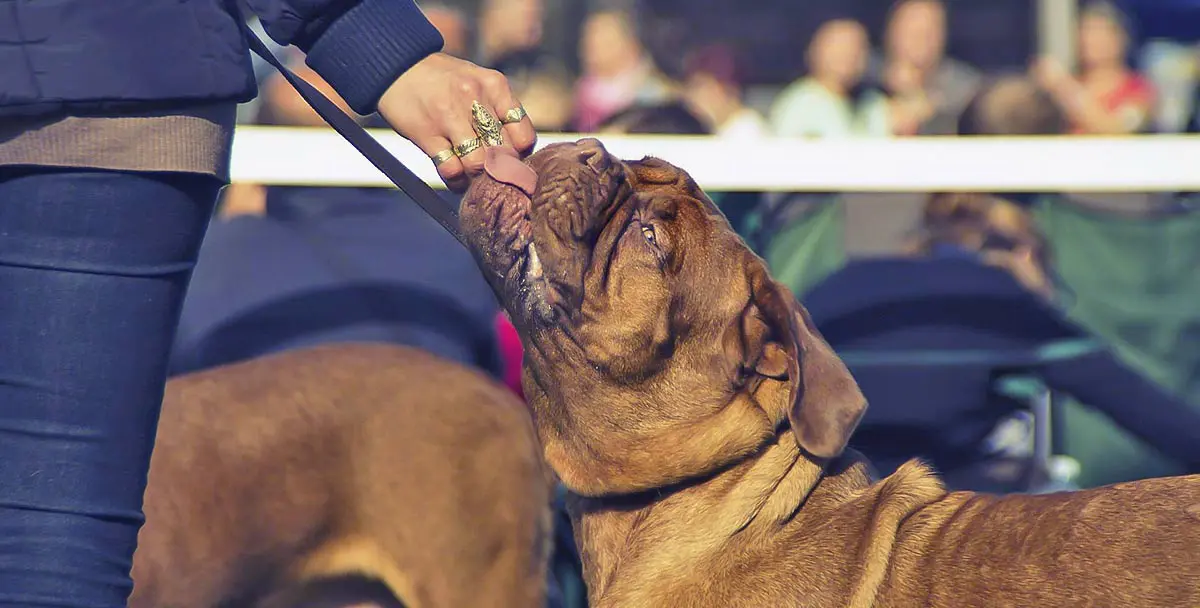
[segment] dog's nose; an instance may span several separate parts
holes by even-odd
[[[579,160],[596,171],[602,171],[607,169],[609,165],[608,153],[601,142],[597,139],[591,137],[582,139],[577,142],[577,152]]]

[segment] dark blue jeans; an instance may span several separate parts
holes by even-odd
[[[198,175],[129,173],[38,168],[26,170],[0,167],[0,607],[112,608],[124,605],[132,586],[130,571],[142,514],[142,500],[165,380],[167,359],[191,271],[221,184],[216,179]]]

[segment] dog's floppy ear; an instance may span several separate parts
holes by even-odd
[[[763,269],[752,282],[754,304],[768,328],[768,334],[759,343],[754,369],[757,374],[785,381],[786,416],[801,448],[816,457],[831,458],[841,454],[866,410],[866,400],[846,366],[816,329],[807,313],[787,288],[776,282]]]

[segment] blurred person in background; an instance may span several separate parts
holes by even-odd
[[[675,95],[675,85],[661,73],[640,40],[635,21],[626,10],[602,10],[588,15],[583,24],[579,45],[582,74],[575,86],[573,127],[580,132],[592,132],[608,117],[632,105],[661,102]]]
[[[884,137],[891,134],[891,122],[887,100],[877,89],[861,86],[870,48],[867,33],[862,24],[850,19],[833,19],[822,24],[813,36],[806,53],[808,75],[785,88],[776,98],[769,113],[769,123],[777,136],[809,138],[840,137]]]
[[[1053,96],[1056,102],[1071,122],[1071,133],[1078,134],[1122,135],[1143,132],[1152,124],[1155,96],[1150,82],[1132,69],[1129,64],[1128,50],[1130,39],[1130,27],[1126,18],[1112,3],[1094,2],[1084,7],[1079,16],[1078,42],[1079,72],[1077,77],[1051,57],[1040,58],[1032,67],[1032,74]]]
[[[499,310],[470,253],[402,193],[391,188],[293,187],[235,183],[226,190],[219,218],[209,227],[183,307],[171,363],[171,374],[189,373],[281,351],[338,342],[377,342],[413,346],[500,377],[501,367],[492,320]],[[320,117],[278,73],[263,84],[260,123],[278,126],[314,126],[324,124]],[[291,69],[344,108],[348,107],[332,88],[297,56]]]
[[[893,133],[900,135],[949,135],[954,133],[957,120],[964,107],[978,89],[981,76],[976,69],[945,55],[947,32],[946,4],[939,0],[901,0],[894,4],[885,29],[883,58],[872,66],[870,80],[886,91],[893,104]]]
[[[638,104],[626,108],[606,118],[596,129],[596,133],[623,135],[627,134],[648,135],[711,135],[712,131],[702,118],[681,101],[669,101],[661,103]]]
[[[569,128],[573,109],[572,93],[569,76],[565,70],[557,67],[549,67],[529,74],[516,85],[515,90],[520,97],[534,125],[539,131],[552,132],[563,132]]]
[[[460,58],[469,58],[471,51],[471,24],[466,14],[459,8],[437,2],[427,2],[423,1],[418,3],[426,17],[442,36],[444,41],[442,52]]]
[[[480,4],[478,37],[476,54],[481,64],[497,69],[513,79],[519,79],[524,72],[541,69],[546,64],[558,65],[542,48],[545,13],[544,0],[482,0]]]
[[[544,45],[545,0],[483,0],[480,5],[478,38],[476,52],[482,64],[506,74],[515,93],[521,97],[532,120],[542,128],[552,131],[564,131],[568,125],[572,108],[569,72],[561,60],[547,52]]]
[[[1054,303],[1058,288],[1051,272],[1048,245],[1036,227],[1026,200],[985,194],[950,193],[930,195],[911,246],[903,257],[854,260],[810,289],[802,298],[825,338],[847,361],[871,405],[852,442],[886,475],[908,459],[920,456],[942,472],[951,488],[998,492],[1026,490],[1029,461],[999,451],[992,440],[1001,423],[1030,406],[1022,397],[1003,390],[1003,381],[1014,376],[1037,379],[1048,388],[1087,403],[1191,471],[1200,471],[1200,414],[1121,361],[1112,348],[1069,319]],[[1004,77],[988,85],[967,106],[958,131],[973,135],[1051,135],[1066,125],[1047,94],[1026,78]]]
[[[758,138],[770,135],[770,129],[762,115],[745,104],[742,97],[743,71],[739,59],[732,48],[724,45],[710,45],[694,50],[685,58],[685,79],[683,85],[683,96],[689,108],[704,119],[715,135],[723,137],[740,137]]]
[[[232,1],[62,0],[51,2],[0,2],[0,291],[0,453],[0,606],[124,607],[131,590],[130,568],[143,518],[142,501],[172,345],[185,292],[219,192],[229,177],[230,151],[238,104],[254,97],[256,85],[241,13]],[[481,169],[485,155],[472,119],[474,101],[499,118],[520,106],[502,75],[438,52],[444,40],[410,0],[248,0],[275,43],[301,48],[307,61],[358,114],[380,113],[393,129],[438,161],[437,171],[452,189],[462,190]],[[532,124],[524,118],[505,126],[503,147],[525,153],[536,143]]]

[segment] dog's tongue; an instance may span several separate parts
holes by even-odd
[[[486,173],[495,180],[515,187],[523,191],[527,195],[532,197],[536,189],[537,175],[532,169],[517,158],[514,152],[504,148],[488,147],[484,167]]]

